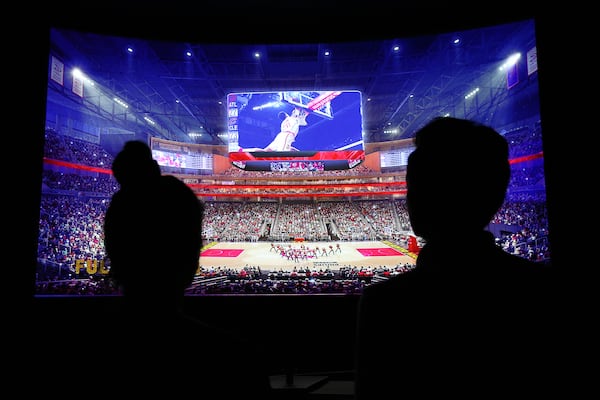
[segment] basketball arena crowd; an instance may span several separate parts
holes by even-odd
[[[258,264],[234,269],[225,265],[209,268],[200,266],[194,283],[188,290],[188,295],[251,294],[355,294],[371,283],[410,270],[415,263],[401,263],[392,267],[343,265],[327,262],[328,251],[344,248],[344,241],[382,241],[405,252],[412,234],[404,197],[384,194],[391,189],[405,188],[403,170],[387,172],[389,179],[381,181],[382,174],[361,165],[350,170],[332,171],[247,172],[233,167],[218,176],[211,176],[212,185],[190,185],[205,202],[206,208],[203,224],[203,244],[226,242],[267,242],[280,251],[291,246],[293,238],[301,237],[308,243],[323,243],[322,250],[312,256],[319,257],[319,262],[304,263],[302,257],[297,258],[294,268],[266,268]],[[118,184],[109,172],[113,157],[102,146],[79,137],[62,135],[48,128],[45,133],[44,161],[39,223],[38,258],[35,282],[37,295],[115,295],[117,291],[105,274],[98,273],[99,269],[106,268],[103,235],[104,216],[112,195],[118,190]],[[543,172],[543,157],[532,161],[513,163],[510,188],[503,206],[491,223],[502,228],[495,233],[497,243],[506,251],[539,262],[549,262],[550,252]],[[511,143],[511,159],[527,159],[534,154],[543,154],[539,141],[531,140],[541,133],[540,126],[519,128],[504,134]],[[458,252],[468,253],[468,246],[450,234],[448,240],[455,240]],[[291,200],[260,195],[283,192],[296,194]],[[94,273],[85,268],[77,268],[76,260],[87,260]],[[240,185],[214,185],[217,179],[244,183]],[[299,176],[309,179],[310,189],[303,188]],[[348,188],[360,188],[359,196],[348,195]],[[338,194],[320,198],[319,193]],[[220,197],[211,197],[209,192],[220,193]],[[221,195],[230,192],[231,197]]]

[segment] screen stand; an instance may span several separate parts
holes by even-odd
[[[288,395],[292,395],[300,397],[321,386],[328,381],[328,376],[295,374],[293,368],[287,368],[284,374],[271,376],[270,379],[271,387],[275,392]]]

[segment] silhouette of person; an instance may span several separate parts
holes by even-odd
[[[201,229],[204,210],[203,204],[183,181],[171,175],[163,175],[147,144],[140,141],[128,141],[115,159],[112,166],[114,176],[120,185],[119,191],[113,195],[105,216],[104,227],[106,253],[110,263],[110,276],[122,293],[123,307],[114,319],[109,319],[104,332],[106,350],[114,355],[114,363],[109,367],[110,385],[123,394],[146,395],[169,392],[169,397],[180,398],[193,394],[203,398],[237,398],[231,396],[270,397],[269,379],[257,349],[228,331],[208,324],[183,312],[184,292],[192,283],[198,269],[201,246]]]
[[[436,118],[419,130],[414,139],[416,149],[409,155],[406,173],[408,214],[414,233],[426,242],[417,256],[415,268],[408,272],[365,287],[358,304],[355,362],[355,395],[357,400],[386,398],[417,394],[425,398],[442,391],[445,396],[455,395],[487,397],[492,394],[536,392],[542,385],[551,386],[546,378],[551,375],[548,350],[554,305],[552,299],[553,269],[549,265],[535,263],[502,250],[486,227],[503,203],[510,178],[508,142],[490,127],[468,120],[452,118]]]

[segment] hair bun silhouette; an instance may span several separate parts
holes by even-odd
[[[118,183],[122,186],[127,186],[152,179],[161,175],[160,168],[156,162],[152,157],[152,153],[150,147],[145,143],[141,141],[127,141],[122,150],[115,158],[112,165],[112,172]]]

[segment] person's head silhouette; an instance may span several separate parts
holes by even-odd
[[[413,232],[427,241],[447,240],[459,233],[463,235],[482,231],[503,204],[510,177],[510,167],[508,155],[508,144],[505,138],[490,127],[469,120],[446,117],[441,117],[433,120],[417,132],[414,140],[416,148],[409,156],[407,168],[407,205]]]
[[[119,191],[113,196],[105,217],[105,240],[106,252],[110,259],[110,276],[125,296],[131,299],[141,299],[144,303],[151,299],[156,299],[158,304],[170,305],[181,300],[186,288],[191,284],[199,266],[199,256],[201,245],[201,221],[203,217],[204,207],[193,191],[182,181],[172,175],[162,175],[159,165],[153,158],[149,146],[142,141],[128,141],[115,159],[112,166],[113,174],[121,186]]]

